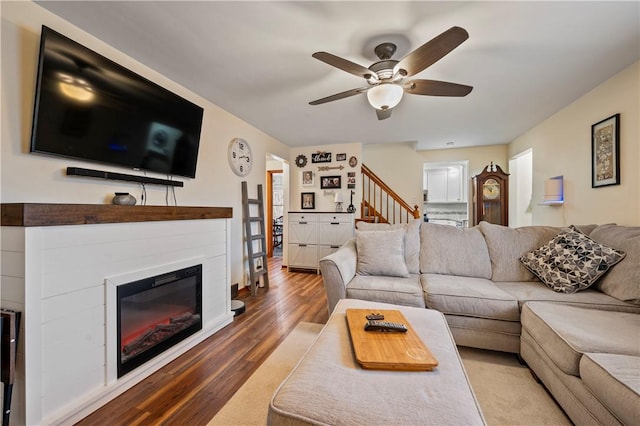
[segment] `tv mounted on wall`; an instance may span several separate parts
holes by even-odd
[[[203,113],[202,108],[104,57],[43,25],[42,30],[30,151],[172,175],[195,178],[198,151]]]

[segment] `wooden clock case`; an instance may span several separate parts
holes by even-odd
[[[508,180],[509,174],[504,172],[499,165],[495,165],[491,163],[479,174],[473,177],[473,223],[477,224],[482,221],[500,225],[508,226]]]

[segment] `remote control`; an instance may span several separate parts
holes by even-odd
[[[407,327],[403,324],[384,321],[370,320],[365,324],[364,329],[366,331],[388,331],[407,332]]]
[[[373,314],[366,315],[366,319],[369,320],[384,320],[384,315],[379,313],[376,314],[372,313]]]

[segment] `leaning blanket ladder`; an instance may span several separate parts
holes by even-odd
[[[266,246],[263,190],[261,184],[257,185],[257,198],[251,200],[248,195],[247,182],[242,180],[242,193],[243,221],[245,228],[245,239],[247,247],[247,254],[249,266],[249,277],[251,285],[251,294],[255,296],[258,290],[257,284],[261,275],[263,278],[264,288],[269,289],[269,283],[267,261],[267,253]]]

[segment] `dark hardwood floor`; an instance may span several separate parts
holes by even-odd
[[[321,276],[306,272],[289,272],[281,267],[281,258],[273,257],[268,262],[270,285],[269,290],[261,289],[256,297],[242,291],[238,298],[246,302],[246,312],[235,317],[233,322],[205,341],[79,422],[78,425],[158,425],[205,425],[224,405],[300,321],[325,323],[328,318],[326,299]]]

